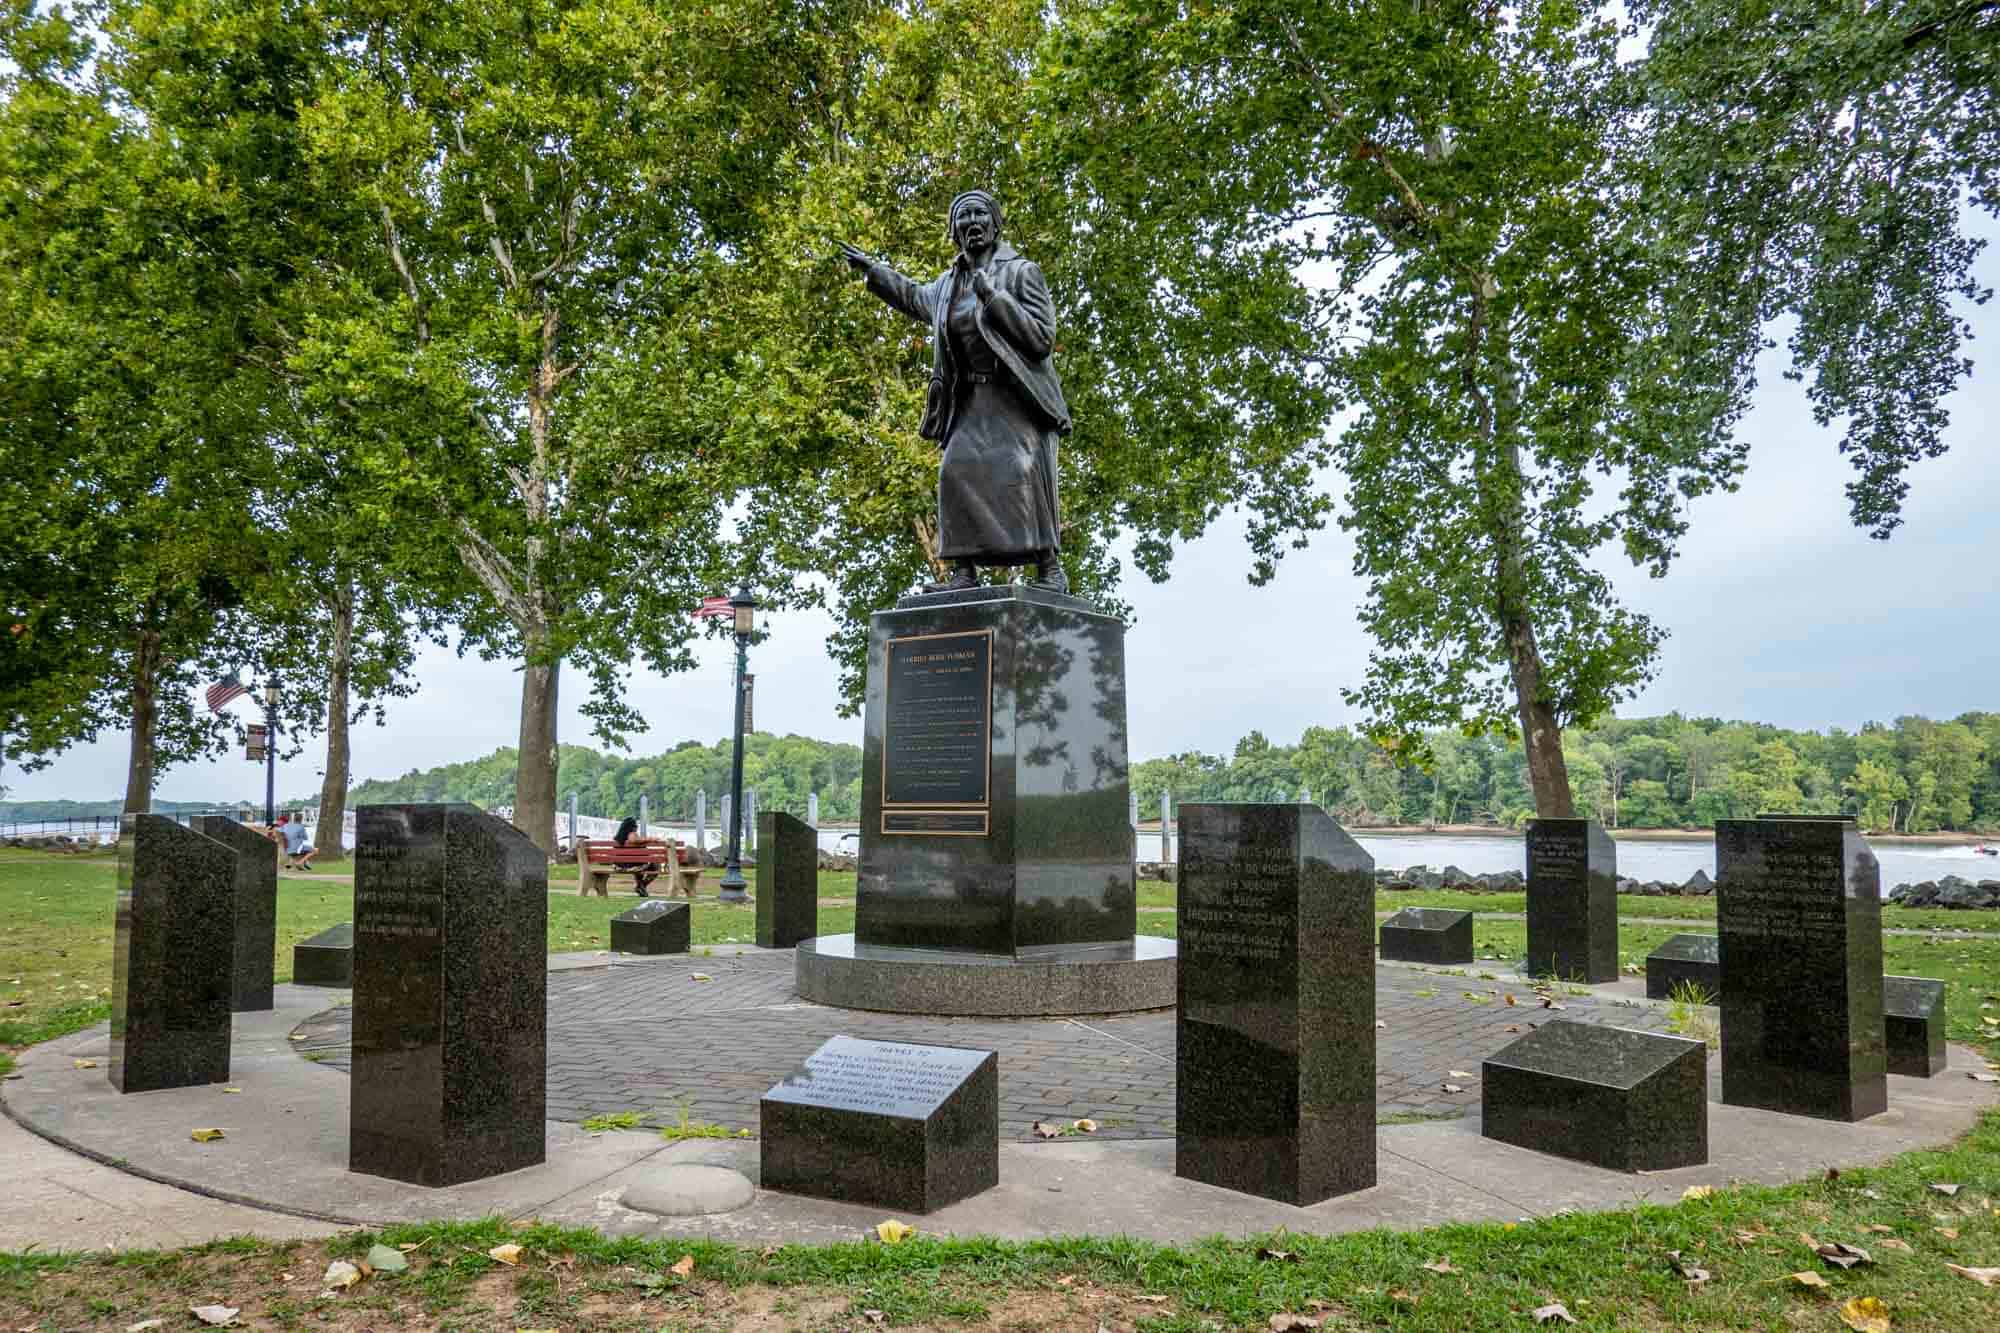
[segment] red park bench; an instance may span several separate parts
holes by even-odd
[[[678,891],[691,900],[695,897],[701,870],[700,864],[683,864],[682,855],[690,855],[692,850],[673,840],[630,841],[622,848],[608,840],[586,840],[579,842],[579,896],[586,895],[594,889],[599,896],[608,896],[608,880],[614,874],[630,874],[636,885],[641,868],[657,865],[660,878],[666,881],[668,896]]]

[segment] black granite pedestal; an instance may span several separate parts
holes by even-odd
[[[1650,999],[1669,999],[1677,986],[1694,986],[1708,997],[1703,1003],[1714,1004],[1719,999],[1721,988],[1720,944],[1717,936],[1699,934],[1678,934],[1665,941],[1649,955],[1646,961],[1646,994]]]
[[[835,1035],[760,1100],[760,1167],[762,1188],[918,1213],[928,1213],[998,1184],[998,1057],[991,1051],[887,1043]]]
[[[1597,821],[1582,819],[1538,819],[1529,821],[1526,839],[1526,966],[1529,973],[1591,983],[1613,982],[1618,976],[1616,868],[1616,846]]]
[[[1649,1171],[1704,1164],[1708,1159],[1707,1118],[1707,1048],[1704,1042],[1628,1029],[1556,1019],[1520,1038],[1484,1062],[1482,1077],[1482,1134],[1500,1142],[1624,1171]]]
[[[1177,1048],[1177,1175],[1301,1206],[1376,1183],[1374,861],[1320,808],[1308,804],[1190,804],[1181,807]]]
[[[755,893],[756,944],[761,948],[788,949],[817,934],[818,854],[816,831],[802,820],[782,812],[759,813]]]
[[[350,1169],[428,1186],[451,1185],[538,1164],[545,1158],[547,856],[523,833],[470,805],[423,804],[360,806],[355,850],[353,1048],[350,1084]]]
[[[1717,821],[1717,914],[1721,968],[1722,1100],[1729,1104],[1853,1122],[1887,1109],[1879,866],[1853,822],[1831,818],[1764,818]]]
[[[294,946],[293,984],[349,988],[353,980],[353,945],[354,933],[352,923],[342,923],[319,932]]]
[[[273,1009],[277,902],[277,845],[264,835],[224,815],[198,815],[190,822],[195,831],[231,848],[236,855],[235,890],[235,942],[232,981],[232,1009],[239,1012]]]
[[[657,955],[689,952],[691,940],[691,912],[688,904],[649,900],[611,918],[609,925],[609,947],[612,952],[640,955]]]
[[[870,619],[855,936],[861,946],[958,951],[1008,956],[1131,946],[1136,926],[1136,898],[1128,799],[1124,624],[1078,599],[1020,584],[909,598]]]
[[[1945,983],[1937,980],[1889,975],[1883,978],[1884,1025],[1888,1073],[1923,1078],[1935,1076],[1947,1068]]]
[[[1385,960],[1437,964],[1459,964],[1473,961],[1473,915],[1470,911],[1441,909],[1405,908],[1384,921],[1379,932],[1381,958]]]
[[[160,815],[124,815],[118,847],[109,1080],[123,1094],[227,1081],[230,1068],[232,980],[235,954],[236,854],[231,848]]]

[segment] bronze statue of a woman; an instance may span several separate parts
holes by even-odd
[[[950,270],[925,285],[843,243],[842,253],[880,300],[932,330],[933,368],[921,435],[943,447],[938,486],[939,557],[955,563],[952,576],[925,591],[951,591],[978,586],[977,566],[1036,565],[1035,583],[1061,593],[1069,590],[1059,555],[1057,444],[1072,426],[1051,356],[1055,329],[1054,309],[1040,268],[1000,240],[1001,210],[992,194],[972,189],[953,199],[947,221],[959,253]]]

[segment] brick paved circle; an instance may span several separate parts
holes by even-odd
[[[1087,1018],[1003,1019],[902,1016],[825,1007],[798,999],[789,951],[736,957],[674,957],[549,976],[548,1115],[564,1122],[623,1111],[643,1112],[649,1124],[671,1124],[682,1117],[735,1129],[756,1126],[758,1097],[831,1035],[991,1049],[999,1053],[1002,1134],[1029,1140],[1034,1122],[1094,1118],[1104,1138],[1171,1137],[1175,1098],[1173,1011]],[[1377,1116],[1454,1117],[1477,1105],[1480,1062],[1534,1024],[1555,1016],[1521,983],[1384,966],[1377,969]],[[302,1023],[299,1054],[341,1068],[347,1067],[351,1010],[341,1006]],[[1663,1031],[1663,1009],[1562,993],[1563,1018]]]

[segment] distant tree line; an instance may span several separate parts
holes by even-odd
[[[1909,716],[1848,730],[1798,731],[1763,724],[1681,716],[1608,720],[1564,733],[1565,758],[1576,812],[1613,828],[1694,828],[1765,812],[1852,813],[1870,831],[1911,833],[2000,829],[2000,713],[1968,712],[1949,722]],[[1295,798],[1303,789],[1348,825],[1472,823],[1517,826],[1536,814],[1520,741],[1431,731],[1421,762],[1345,727],[1310,727],[1295,746],[1276,745],[1254,730],[1226,757],[1193,752],[1135,764],[1132,777],[1145,819],[1157,817],[1161,790],[1170,787],[1175,801]]]
[[[1612,720],[1566,733],[1564,744],[1576,810],[1613,828],[1695,828],[1764,812],[1851,813],[1871,832],[2000,831],[2000,713],[1969,712],[1947,722],[1912,715],[1858,730],[1796,731],[1765,724],[1681,716]],[[1132,765],[1143,820],[1158,818],[1161,791],[1171,788],[1175,801],[1294,799],[1304,791],[1348,825],[1479,824],[1514,827],[1535,816],[1535,806],[1519,741],[1433,731],[1421,756],[1344,727],[1313,727],[1294,745],[1278,745],[1253,730],[1226,756],[1189,752]],[[658,756],[622,758],[571,745],[560,751],[559,793],[576,793],[580,813],[614,818],[636,813],[643,794],[655,819],[691,816],[696,791],[707,791],[712,819],[729,779],[729,743],[687,741]],[[855,745],[757,732],[746,738],[745,787],[757,791],[759,808],[805,815],[809,793],[818,792],[822,821],[849,821],[859,817],[861,752]],[[482,758],[357,785],[354,803],[446,800],[497,806],[512,804],[516,753],[505,747]]]

